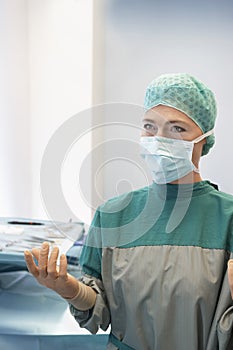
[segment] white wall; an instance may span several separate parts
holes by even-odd
[[[45,217],[47,208],[42,205],[40,189],[40,173],[41,161],[49,141],[59,127],[77,113],[90,107],[92,102],[92,0],[29,0],[29,36],[30,58],[30,101],[32,169],[32,213],[34,217]],[[91,135],[89,135],[77,149],[70,150],[69,158],[64,165],[62,183],[65,198],[74,212],[74,218],[80,214],[82,219],[87,221],[90,216],[90,207],[83,202],[79,193],[77,185],[78,163],[80,148],[87,153],[91,146]],[[57,203],[54,197],[54,210],[53,219],[62,220],[68,220],[62,203]],[[80,127],[76,124],[77,138],[85,123],[87,128],[91,125],[91,116],[85,117],[80,114]],[[87,174],[85,187],[90,187],[90,179]]]
[[[82,162],[82,158],[90,151],[92,134],[89,133],[79,141],[78,148],[74,138],[79,137],[82,132],[91,126],[91,112],[78,115],[80,111],[90,108],[92,104],[93,26],[93,0],[0,0],[0,43],[1,47],[0,64],[0,116],[1,120],[0,137],[0,156],[1,162],[0,185],[0,216],[21,216],[44,219],[67,220],[71,218],[90,221],[91,211],[89,203],[84,203],[78,189],[78,175]],[[49,143],[59,129],[65,128],[66,123],[76,114],[75,133],[69,145],[69,133],[68,135],[67,154],[53,179],[49,178],[50,170],[48,165],[48,184],[52,186],[56,179],[64,197],[64,203],[57,202],[55,197],[52,204],[53,208],[52,214],[46,202],[42,200],[43,190],[40,186],[40,177],[42,157],[46,154]],[[90,192],[90,171],[85,178],[83,185],[86,190]],[[60,144],[58,144],[54,156],[54,160],[59,150]],[[65,209],[66,204],[70,209],[69,214]]]
[[[26,217],[31,215],[30,197],[31,189],[30,166],[30,158],[29,131],[30,127],[29,110],[29,84],[28,49],[27,14],[27,0],[1,0],[0,3],[0,104],[0,162],[1,166],[0,177],[0,216],[24,216]]]

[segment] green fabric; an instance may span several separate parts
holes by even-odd
[[[183,112],[193,120],[200,128],[205,133],[213,129],[215,124],[216,115],[217,111],[215,98],[213,92],[204,84],[193,76],[186,73],[177,73],[175,74],[163,74],[152,81],[147,88],[145,96],[144,105],[145,110],[148,110],[160,104],[175,108]],[[203,148],[203,155],[207,154],[215,142],[214,135],[209,135],[206,140],[207,141]]]
[[[172,184],[164,185],[158,185],[154,183],[150,186],[112,199],[98,209],[89,232],[88,238],[81,254],[80,262],[83,267],[84,272],[101,279],[101,266],[100,266],[102,251],[102,247],[113,246],[124,248],[152,245],[196,246],[201,248],[220,249],[233,252],[233,197],[215,189],[213,185],[207,181],[203,181],[192,185],[176,185]],[[168,221],[172,218],[174,219],[173,229],[169,233],[167,230]],[[176,218],[179,218],[176,223]]]

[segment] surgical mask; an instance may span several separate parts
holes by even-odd
[[[147,137],[145,136],[141,137],[140,142],[141,149],[139,154],[142,156],[152,173],[152,177],[154,181],[159,184],[164,184],[169,183],[183,177],[192,171],[199,172],[199,171],[192,162],[192,156],[194,144],[199,142],[208,136],[214,133],[212,129],[206,133],[191,141],[187,141],[179,139],[174,139],[156,136]]]

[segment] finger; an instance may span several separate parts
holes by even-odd
[[[42,278],[48,277],[47,276],[47,266],[48,262],[49,246],[48,242],[44,242],[41,247],[39,255],[38,264],[39,273]]]
[[[24,253],[25,260],[29,271],[33,276],[37,278],[39,274],[38,268],[37,267],[34,261],[32,254],[31,255],[30,251],[26,250]]]
[[[65,280],[67,277],[67,259],[65,254],[62,254],[60,257],[60,264],[59,273],[60,277],[64,278]]]
[[[230,259],[228,262],[228,279],[231,293],[232,300],[233,298],[233,259]]]
[[[32,251],[32,255],[37,259],[35,260],[39,261],[39,257],[40,249],[36,248],[32,248],[31,253]]]
[[[58,260],[59,251],[58,247],[54,247],[50,255],[50,256],[47,269],[48,274],[50,278],[55,279],[56,279],[58,275],[57,266],[57,258]]]

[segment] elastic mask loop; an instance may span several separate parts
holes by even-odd
[[[213,134],[214,133],[214,129],[211,129],[211,130],[201,135],[192,141],[193,143],[197,143],[201,141],[205,138]]]

